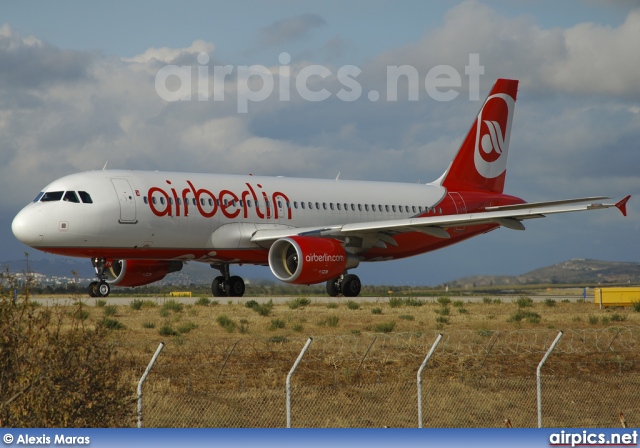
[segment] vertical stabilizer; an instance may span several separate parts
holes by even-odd
[[[518,80],[498,79],[484,103],[451,165],[441,179],[441,184],[451,191],[484,191],[502,193],[506,176],[506,168],[512,122],[517,92]]]

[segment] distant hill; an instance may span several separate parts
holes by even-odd
[[[606,284],[610,283],[621,284],[640,284],[640,263],[630,262],[614,262],[584,259],[572,259],[551,266],[540,268],[518,276],[476,276],[461,278],[449,283],[450,287],[468,287],[549,284]]]

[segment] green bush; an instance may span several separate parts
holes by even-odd
[[[140,299],[135,299],[128,305],[134,310],[140,310],[142,307],[144,302]]]
[[[210,305],[211,301],[209,298],[205,297],[201,297],[196,300],[195,305],[202,306],[206,306]]]
[[[272,319],[270,325],[269,330],[273,331],[279,329],[285,328],[285,326],[286,324],[284,320],[280,319]]]
[[[356,302],[352,300],[348,300],[350,301],[347,301],[347,308],[351,310],[358,310],[360,307],[360,305]]]
[[[382,309],[378,307],[372,309],[372,314],[382,314]]]
[[[405,320],[409,321],[413,321],[415,319],[413,315],[400,315],[399,318]]]
[[[113,305],[108,305],[103,308],[104,316],[114,316],[117,312],[117,307]]]
[[[176,330],[175,330],[167,323],[165,323],[158,331],[159,335],[164,336],[175,336],[179,334]]]
[[[516,303],[519,308],[532,307],[533,305],[533,301],[531,298],[527,297],[521,297],[516,300]]]
[[[96,299],[96,307],[103,307],[107,304],[106,300],[100,299]]]
[[[126,328],[125,325],[116,319],[108,318],[106,317],[97,323],[100,325],[110,330],[122,330]]]
[[[192,322],[186,322],[177,327],[177,331],[182,334],[186,334],[195,329],[199,326],[198,325]]]
[[[307,298],[303,298],[299,297],[299,298],[292,299],[287,302],[288,307],[291,309],[297,309],[311,304],[311,300]]]
[[[153,322],[148,322],[150,321],[143,323],[143,328],[147,329],[151,329],[155,328],[156,324]]]
[[[183,304],[178,302],[174,300],[170,300],[166,302],[165,302],[162,307],[163,310],[172,311],[177,313],[182,311],[184,307]]]
[[[439,297],[437,298],[437,302],[443,307],[448,305],[451,304],[451,299],[448,297],[442,296],[444,297]]]
[[[633,302],[632,309],[636,312],[640,312],[640,301],[638,302]]]
[[[234,331],[236,327],[236,324],[232,319],[225,315],[220,315],[216,320],[216,322],[228,332],[230,333]]]
[[[389,333],[393,331],[394,331],[396,324],[395,320],[390,322],[375,324],[374,329],[374,331],[380,333]]]
[[[554,307],[556,305],[556,301],[553,299],[548,298],[544,300],[544,304],[549,307]]]

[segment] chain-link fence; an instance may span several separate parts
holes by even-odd
[[[206,345],[168,344],[144,385],[143,427],[283,427],[287,424],[285,379],[306,340],[301,338],[275,341],[226,340]],[[291,427],[419,427],[416,372],[437,336],[436,332],[416,334],[362,335],[315,338],[292,377],[291,398]],[[536,367],[556,336],[556,330],[523,330],[506,332],[458,331],[445,334],[422,374],[422,426],[427,427],[536,427],[537,423]],[[546,427],[609,427],[621,425],[621,413],[630,426],[638,425],[640,417],[640,327],[618,327],[609,329],[567,331],[542,369],[542,424]]]

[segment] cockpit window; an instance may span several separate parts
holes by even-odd
[[[91,196],[86,192],[84,191],[79,191],[78,193],[83,203],[93,203]]]
[[[68,191],[64,194],[63,201],[68,202],[78,203],[80,202],[77,195],[74,191]]]
[[[61,200],[64,193],[63,191],[56,191],[52,192],[47,192],[43,194],[40,200],[42,202],[48,202],[59,201]]]
[[[33,201],[33,202],[37,202],[40,201],[40,200],[44,194],[44,192],[40,192]]]

